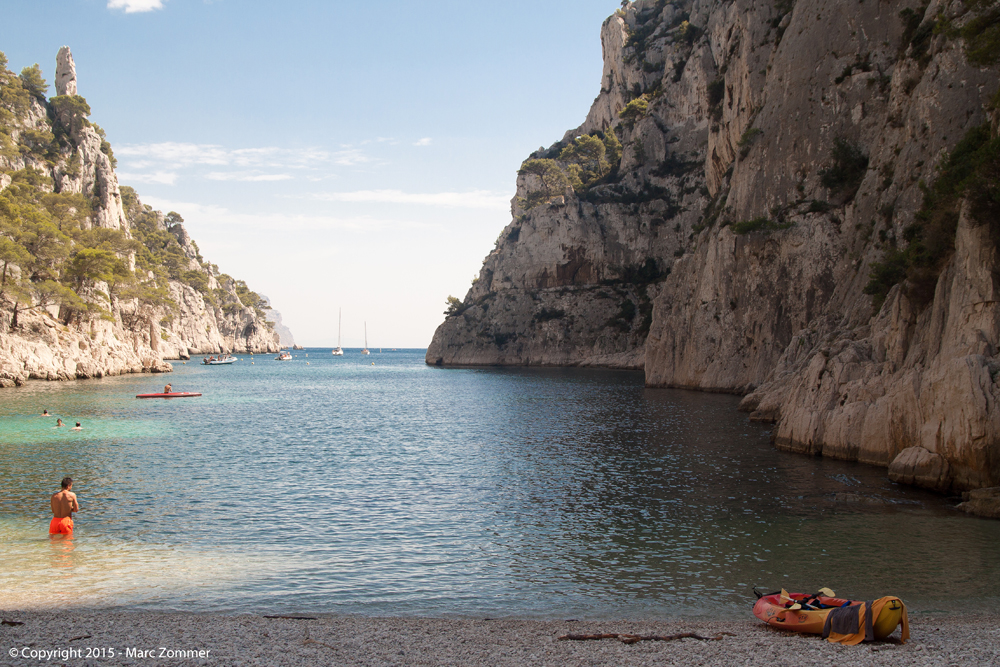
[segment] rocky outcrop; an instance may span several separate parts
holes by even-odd
[[[1000,292],[995,273],[1000,266],[987,228],[973,225],[965,214],[959,221],[955,253],[939,277],[934,298],[929,306],[919,310],[898,286],[871,324],[851,328],[833,327],[807,351],[781,358],[772,377],[743,401],[746,409],[755,408],[754,416],[776,421],[775,440],[780,448],[892,466],[889,474],[902,465],[901,480],[939,490],[993,486],[1000,476],[1000,387],[996,382],[1000,369],[996,355],[1000,334]]]
[[[989,227],[962,213],[951,251],[937,267],[937,285],[920,295],[907,282],[892,289],[877,312],[866,289],[874,265],[912,241],[926,184],[934,183],[943,160],[971,130],[988,122],[999,68],[970,62],[963,30],[978,12],[958,0],[895,4],[793,0],[772,3],[640,0],[607,19],[601,31],[605,60],[601,89],[583,125],[529,159],[554,161],[568,177],[575,167],[566,151],[580,135],[616,133],[624,150],[618,167],[602,178],[555,191],[542,168],[522,169],[508,225],[465,299],[453,304],[428,349],[427,363],[580,364],[643,365],[649,386],[674,386],[748,394],[741,405],[756,419],[775,422],[775,443],[782,448],[889,466],[905,449],[918,447],[937,463],[933,472],[910,454],[898,461],[900,480],[955,491],[1000,484],[1000,435],[997,409],[1000,330],[993,277],[1000,265]],[[597,293],[616,288],[623,318],[596,307]],[[656,278],[634,281],[636,267],[653,265]]]
[[[21,385],[29,379],[56,380],[85,379],[141,372],[169,372],[173,368],[150,345],[149,331],[128,330],[121,326],[104,320],[95,320],[86,327],[68,327],[47,311],[25,313],[21,318],[21,325],[16,332],[0,332],[0,387],[11,387]]]
[[[960,503],[957,508],[968,513],[988,518],[1000,519],[1000,487],[991,487],[974,490],[963,495],[964,502]]]
[[[910,485],[920,486],[939,491],[946,491],[949,485],[949,463],[943,456],[931,452],[920,446],[913,446],[905,449],[896,456],[889,466],[888,475],[892,481]]]
[[[203,260],[180,220],[148,209],[135,196],[127,208],[113,166],[110,146],[96,128],[85,119],[86,102],[77,95],[75,69],[69,48],[63,46],[57,59],[56,89],[59,96],[44,105],[38,97],[31,97],[21,112],[6,119],[12,144],[25,148],[24,137],[53,137],[45,157],[29,150],[0,152],[0,192],[13,182],[10,174],[29,168],[42,176],[39,187],[55,193],[81,195],[88,212],[76,222],[83,231],[98,229],[116,230],[128,243],[136,243],[136,218],[141,215],[149,233],[171,234],[177,241],[183,261],[173,272],[186,278],[165,281],[165,298],[151,300],[112,290],[102,281],[93,286],[94,294],[103,294],[104,317],[66,318],[55,305],[47,308],[21,303],[16,328],[8,310],[9,294],[0,321],[0,387],[19,385],[30,379],[54,380],[101,377],[136,372],[167,372],[172,367],[165,359],[188,359],[191,355],[225,352],[277,352],[279,340],[257,304],[240,300],[257,298],[242,285]],[[136,250],[121,253],[131,271],[137,267]],[[20,275],[19,266],[4,261],[5,275]]]
[[[56,75],[55,80],[56,96],[67,95],[72,96],[77,95],[77,84],[75,63],[72,56],[69,46],[62,46],[57,54],[56,61]]]

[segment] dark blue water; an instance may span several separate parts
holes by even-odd
[[[219,367],[175,363],[175,373],[64,383],[35,382],[0,394],[0,608],[34,608],[68,604],[205,611],[328,612],[385,615],[568,617],[593,618],[698,615],[747,617],[753,586],[811,591],[824,585],[855,599],[900,594],[915,612],[1000,602],[987,583],[1000,579],[1000,523],[965,517],[947,499],[888,483],[883,469],[774,451],[766,427],[748,423],[733,396],[644,388],[641,373],[579,369],[441,369],[424,366],[422,350],[334,356],[314,348],[279,363],[270,354]],[[48,498],[64,475],[73,476],[82,507],[71,542],[47,538]],[[202,398],[136,401],[134,394],[159,391],[168,379],[176,391],[200,391]],[[36,415],[44,408],[85,430],[71,433]]]

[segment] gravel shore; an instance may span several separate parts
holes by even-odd
[[[92,611],[71,610],[66,612],[0,611],[1,665],[202,665],[279,666],[284,665],[435,666],[522,665],[581,666],[746,665],[931,666],[1000,665],[1000,615],[944,616],[918,615],[910,619],[911,640],[900,645],[897,631],[887,641],[848,647],[830,644],[817,637],[777,631],[756,621],[596,621],[476,620],[319,616],[310,620],[243,615]],[[557,638],[566,633],[627,633],[663,636],[688,632],[711,638],[728,631],[720,640],[684,639],[626,644],[616,640],[562,641]]]

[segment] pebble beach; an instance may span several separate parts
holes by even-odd
[[[774,665],[903,666],[933,666],[1000,665],[1000,615],[986,614],[955,616],[911,614],[909,642],[900,644],[898,629],[887,641],[851,646],[833,645],[816,636],[776,631],[757,621],[664,620],[604,621],[486,619],[376,618],[353,616],[321,616],[302,618],[237,615],[69,610],[65,611],[0,611],[1,665],[184,665],[299,666],[342,665],[374,667],[393,666],[483,665],[620,666],[686,665],[737,666]],[[666,636],[692,632],[709,639],[683,638],[670,641],[640,641],[631,645],[615,639],[576,641],[558,639],[565,634],[613,633]]]

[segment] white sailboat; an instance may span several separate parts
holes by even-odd
[[[366,321],[365,323],[365,346],[363,350],[362,349],[361,354],[365,355],[369,355],[371,353],[370,352],[367,348],[367,332]]]
[[[341,346],[341,327],[342,309],[339,309],[338,318],[338,344],[336,348],[330,353],[335,356],[343,356],[344,352]]]

